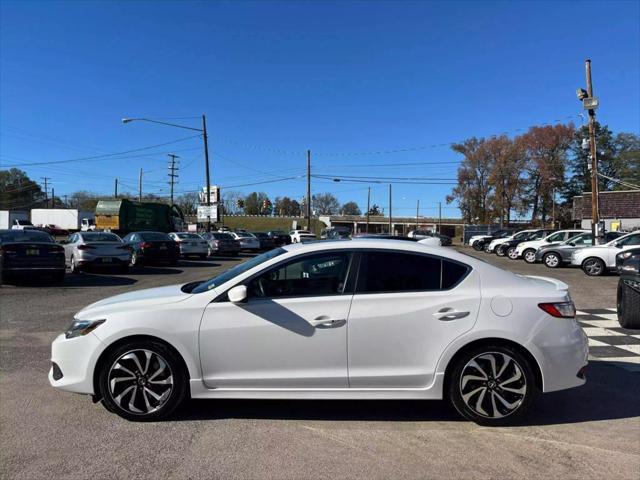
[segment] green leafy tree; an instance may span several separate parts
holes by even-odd
[[[343,204],[341,210],[343,215],[361,215],[361,211],[357,203],[353,201],[350,201]]]
[[[44,205],[45,194],[37,183],[29,178],[25,172],[16,168],[12,168],[8,170],[0,170],[0,209],[11,210],[28,210],[32,208],[36,208]]]

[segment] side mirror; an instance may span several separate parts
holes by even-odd
[[[246,302],[247,298],[247,287],[243,285],[239,285],[232,288],[228,291],[228,296],[229,300],[233,303],[242,303]]]

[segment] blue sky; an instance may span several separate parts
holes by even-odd
[[[206,113],[210,139],[213,183],[245,192],[255,190],[301,198],[305,191],[306,150],[311,148],[314,174],[347,175],[454,178],[459,157],[446,146],[449,142],[507,132],[512,136],[535,124],[580,120],[581,107],[573,92],[584,84],[584,59],[593,60],[594,89],[601,102],[598,119],[616,131],[640,132],[640,2],[405,2],[70,2],[2,1],[0,25],[0,167],[91,156],[160,144],[190,136],[189,131],[142,123],[122,125],[120,119],[127,116],[158,118],[199,127],[197,115]],[[113,192],[114,177],[120,177],[121,190],[136,191],[138,169],[144,168],[144,191],[167,196],[167,153],[176,152],[181,158],[178,192],[198,189],[205,184],[201,140],[194,138],[120,158],[22,167],[32,178],[50,177],[57,196],[84,189],[100,193]],[[394,186],[393,215],[414,215],[417,199],[424,215],[433,215],[451,187],[447,185],[399,185]],[[364,209],[368,184],[313,180],[313,192],[334,192],[341,201],[356,200]],[[388,186],[372,183],[372,201],[386,207]],[[451,204],[442,211],[444,216],[460,215]],[[264,181],[275,182],[252,186],[235,186]]]

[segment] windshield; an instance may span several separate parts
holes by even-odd
[[[82,239],[86,241],[101,242],[123,242],[116,234],[108,233],[97,232],[95,233],[84,233],[81,235]]]
[[[171,239],[167,234],[159,232],[140,232],[139,234],[141,238],[145,241],[164,241],[171,240]]]
[[[16,231],[0,232],[0,243],[15,242],[40,242],[53,243],[52,237],[47,233],[35,230],[14,230]]]
[[[237,276],[249,270],[254,267],[286,252],[286,250],[282,248],[277,248],[257,256],[243,263],[239,264],[217,276],[199,285],[190,292],[195,294],[205,292],[223,284]]]

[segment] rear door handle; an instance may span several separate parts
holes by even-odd
[[[448,321],[463,318],[469,315],[471,313],[468,311],[458,311],[450,307],[446,307],[441,309],[437,312],[433,313],[433,316],[440,320],[444,321]]]
[[[346,319],[332,319],[327,316],[323,316],[316,317],[316,318],[310,321],[311,325],[312,325],[316,328],[322,329],[331,328],[335,328],[340,327],[346,324]]]

